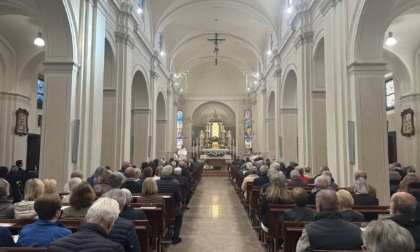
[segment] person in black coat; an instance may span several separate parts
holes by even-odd
[[[375,197],[369,194],[369,186],[364,178],[358,178],[355,182],[354,188],[355,192],[356,193],[352,195],[354,200],[354,205],[379,205],[379,200]],[[377,220],[378,218],[378,214],[372,213],[364,213],[365,220],[368,222],[372,220]]]
[[[140,250],[140,247],[133,222],[121,217],[118,217],[115,222],[113,228],[109,234],[110,239],[119,243],[123,245],[126,251],[135,252]],[[120,211],[123,209],[126,203],[126,194],[120,189],[112,189],[103,195],[103,197],[114,199],[118,202]]]
[[[0,247],[14,247],[16,246],[12,236],[8,228],[2,227],[0,227]]]
[[[269,167],[265,165],[264,165],[260,167],[260,173],[258,178],[254,179],[253,184],[253,186],[263,186],[265,184],[270,182],[268,177],[267,174]]]
[[[287,186],[290,188],[299,187],[307,187],[308,184],[300,179],[300,175],[298,171],[296,170],[292,170],[290,174],[291,181],[287,182]]]
[[[47,249],[50,252],[63,252],[86,251],[117,252],[124,252],[124,247],[118,243],[115,242],[108,239],[108,234],[113,229],[114,223],[117,218],[120,211],[118,202],[112,199],[106,198],[100,198],[95,201],[88,211],[85,218],[85,224],[82,224],[77,232],[62,238],[56,240],[51,243]]]
[[[393,194],[391,198],[390,211],[390,215],[391,215],[390,219],[394,221],[401,226],[407,229],[411,234],[415,242],[415,249],[416,251],[420,250],[420,218],[415,215],[416,203],[416,199],[411,194],[404,192],[398,192]]]
[[[328,176],[323,175],[316,177],[314,184],[315,182],[315,187],[311,194],[308,197],[307,204],[310,205],[315,205],[316,201],[316,196],[319,191],[323,189],[329,189],[330,179]]]
[[[125,175],[127,179],[126,180],[121,186],[121,188],[125,188],[129,190],[130,190],[131,193],[141,193],[141,189],[140,185],[136,182],[134,178],[135,176],[135,172],[134,168],[130,167],[129,167],[124,170],[124,175]]]
[[[291,192],[291,196],[293,201],[296,205],[297,206],[290,209],[289,209],[284,212],[284,221],[315,221],[314,217],[317,213],[306,205],[308,195],[307,194],[305,190],[301,187],[295,187],[297,188],[293,188]]]
[[[185,205],[189,205],[188,204],[191,198],[191,189],[187,178],[181,175],[182,171],[182,168],[178,167],[174,169],[174,174],[173,178],[179,181],[184,183],[186,195],[182,195],[184,196]],[[184,208],[188,208],[188,209],[190,208],[186,207]]]

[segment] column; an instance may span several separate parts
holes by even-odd
[[[146,144],[148,141],[148,123],[150,119],[151,115],[151,109],[133,109],[132,112],[132,124],[133,128],[132,151],[132,163],[139,165],[140,164],[148,159],[148,145]]]

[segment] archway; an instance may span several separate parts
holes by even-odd
[[[282,148],[281,147],[282,160],[287,163],[298,160],[298,122],[297,93],[297,77],[295,72],[292,70],[287,73],[284,83],[282,98],[282,105],[280,111],[281,122],[281,126]]]
[[[313,141],[312,142],[311,151],[313,152],[311,165],[315,168],[328,164],[327,145],[327,133],[326,129],[327,125],[326,120],[326,113],[325,68],[324,38],[322,38],[317,45],[313,60],[313,72],[312,76],[313,78],[311,92],[311,109],[312,137]]]
[[[150,124],[151,112],[149,104],[149,93],[145,77],[141,71],[137,71],[133,77],[132,88],[132,95],[131,118],[131,150],[130,154],[132,163],[136,164],[140,164],[148,159],[150,153],[151,141],[149,137],[150,135]]]
[[[165,99],[162,92],[159,92],[156,102],[156,133],[155,139],[156,147],[156,155],[154,155],[158,158],[165,158],[166,161],[170,155],[171,154],[166,152],[166,137],[167,127],[166,108]]]

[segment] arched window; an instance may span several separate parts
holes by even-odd
[[[244,136],[245,144],[245,148],[252,148],[252,114],[250,110],[245,110],[244,119],[245,127],[244,132],[245,130]]]
[[[144,11],[143,6],[144,8],[144,4],[143,0],[138,0],[138,7],[137,11],[140,15],[142,18],[143,20],[144,18]]]
[[[386,110],[393,110],[395,105],[395,98],[394,87],[394,83],[393,79],[389,79],[385,81],[386,89]]]
[[[183,111],[179,110],[177,113],[177,120],[176,118],[177,124],[177,148],[180,149],[182,148],[183,144]]]

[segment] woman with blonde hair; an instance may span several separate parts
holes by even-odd
[[[352,207],[354,203],[354,200],[352,196],[347,190],[341,189],[337,191],[337,195],[338,199],[339,207],[338,211],[342,214],[344,220],[351,222],[364,222],[365,220],[364,215],[356,211],[352,210]]]
[[[36,212],[34,209],[34,202],[37,198],[41,197],[44,193],[44,185],[42,181],[36,178],[27,181],[25,185],[24,198],[22,201],[14,204],[15,212],[15,219],[37,219],[38,217]]]
[[[92,188],[88,182],[82,182],[76,186],[73,191],[70,197],[69,201],[70,207],[64,209],[61,218],[64,219],[83,219],[87,213],[88,210],[95,200],[96,196]]]
[[[54,179],[45,179],[43,180],[44,188],[44,194],[56,194],[57,196],[59,195],[58,190],[57,181]]]
[[[159,195],[157,194],[158,190],[158,188],[156,182],[152,177],[147,177],[144,181],[142,185],[142,196],[137,199],[138,204],[139,203],[164,203],[164,199]]]
[[[283,177],[277,177],[272,180],[271,185],[267,188],[266,192],[263,196],[261,202],[261,211],[262,219],[261,226],[264,231],[268,233],[268,204],[293,204],[293,201],[290,192],[287,187]]]

